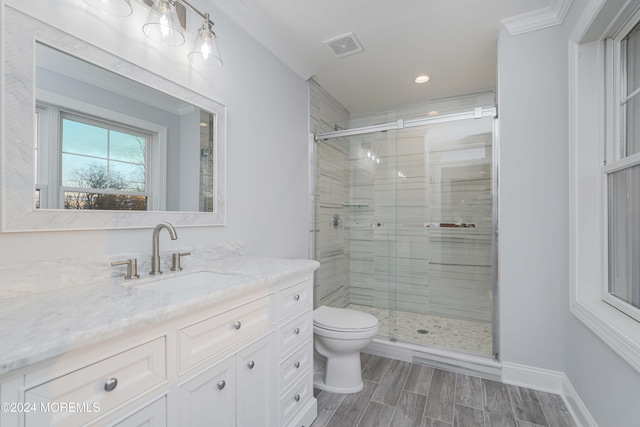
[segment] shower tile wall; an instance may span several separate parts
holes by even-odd
[[[421,128],[351,137],[350,151],[352,223],[351,234],[350,303],[410,312],[490,322],[491,318],[491,223],[492,219],[491,176],[491,134],[474,122],[472,128],[460,135],[443,125]],[[424,228],[424,222],[474,222],[476,228]],[[380,163],[371,159],[372,153],[380,159]]]
[[[337,138],[315,144],[318,161],[315,165],[316,188],[311,190],[315,212],[310,221],[314,235],[315,249],[315,258],[321,264],[315,275],[315,306],[324,305],[336,307],[346,307],[349,303],[349,232],[350,212],[347,206],[349,202],[349,151],[347,138]],[[315,82],[310,80],[310,122],[312,131],[316,133],[332,131],[335,123],[349,123],[349,113],[344,107]],[[342,222],[338,229],[330,225],[331,219],[335,213],[339,214]]]
[[[200,161],[200,190],[199,208],[200,212],[213,212],[215,202],[213,197],[214,185],[213,186],[215,169],[214,158],[214,124],[213,115],[205,111],[200,111],[200,148],[201,152]]]

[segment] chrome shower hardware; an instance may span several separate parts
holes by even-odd
[[[342,221],[340,218],[340,216],[338,213],[334,213],[331,222],[330,220],[330,225],[332,225],[334,229],[339,229],[337,228],[341,227]]]

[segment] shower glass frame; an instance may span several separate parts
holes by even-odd
[[[499,359],[498,314],[498,261],[497,257],[498,241],[497,236],[498,214],[498,166],[499,154],[497,117],[495,107],[489,106],[465,112],[410,120],[397,120],[395,113],[386,115],[386,123],[372,126],[343,130],[336,127],[327,128],[328,132],[315,134],[313,139],[317,144],[330,138],[369,134],[382,131],[386,136],[388,153],[395,153],[382,159],[386,164],[388,191],[382,204],[387,204],[387,211],[384,215],[386,220],[379,227],[386,228],[383,232],[376,235],[375,224],[371,225],[370,232],[374,232],[374,269],[380,260],[386,258],[387,275],[383,280],[376,276],[374,282],[387,282],[389,329],[384,335],[392,342],[396,341],[397,319],[397,280],[399,267],[397,262],[398,246],[398,214],[397,203],[398,199],[397,152],[397,129],[454,121],[492,117],[491,132],[491,195],[492,199],[491,220],[491,299],[490,303],[491,345],[492,358]],[[374,283],[374,292],[383,293],[382,289]],[[358,203],[344,205],[357,210]],[[317,156],[313,156],[315,162],[319,161]],[[315,252],[315,243],[311,244]],[[312,151],[317,154],[317,147]],[[386,254],[385,258],[379,255]]]

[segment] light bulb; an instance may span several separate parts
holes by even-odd
[[[205,13],[205,21],[199,30],[194,42],[194,46],[188,57],[189,59],[194,65],[205,68],[216,68],[222,66],[222,62],[217,45],[215,33],[212,30],[212,25],[209,19],[209,15]]]
[[[154,0],[152,7],[146,22],[143,26],[143,32],[151,39],[161,44],[168,46],[179,46],[183,44],[185,40],[175,8],[168,0]]]

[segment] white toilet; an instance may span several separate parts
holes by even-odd
[[[378,319],[373,315],[355,310],[320,306],[314,310],[314,346],[316,351],[327,360],[324,368],[314,374],[314,387],[337,393],[354,393],[363,390],[363,384],[361,372],[360,353],[374,338],[378,330]]]

